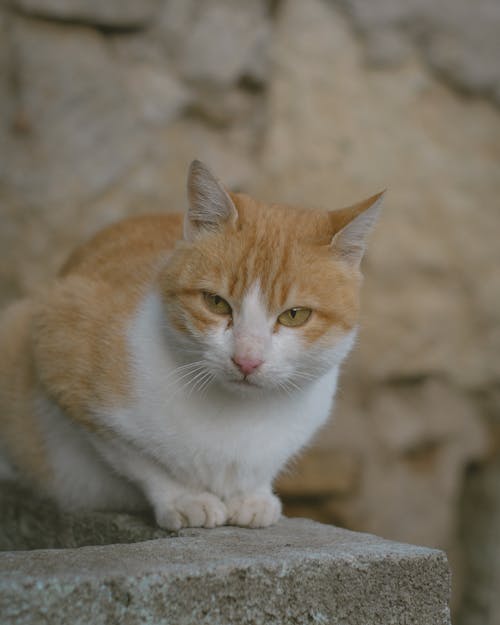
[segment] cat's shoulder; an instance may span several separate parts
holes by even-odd
[[[155,263],[159,255],[169,253],[182,235],[183,216],[179,213],[141,215],[127,218],[104,228],[74,250],[63,265],[59,275],[63,277],[72,274],[86,275],[90,276],[113,271],[113,267],[125,269],[136,269],[148,266]]]
[[[153,282],[163,259],[167,258],[182,233],[182,216],[175,214],[134,216],[106,227],[74,250],[62,268],[58,276],[44,288],[40,288],[33,298],[32,335],[35,356],[43,370],[54,369],[53,364],[73,362],[72,366],[65,366],[74,381],[76,370],[91,375],[92,363],[89,354],[96,354],[104,361],[114,349],[117,362],[124,360],[123,331],[144,296]],[[60,377],[59,365],[55,374]]]

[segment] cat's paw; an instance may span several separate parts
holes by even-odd
[[[279,519],[281,515],[281,502],[277,496],[270,494],[252,495],[232,499],[227,504],[228,515],[227,520],[227,524],[245,527],[257,528],[266,527],[276,523]]]
[[[156,509],[156,520],[159,526],[169,530],[178,530],[184,527],[197,527],[212,528],[225,524],[227,519],[227,511],[226,507],[222,501],[214,495],[207,493],[193,495],[187,494],[179,496]]]

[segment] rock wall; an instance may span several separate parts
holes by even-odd
[[[105,224],[132,213],[183,209],[185,172],[192,157],[204,159],[232,189],[245,189],[266,199],[336,208],[388,187],[386,207],[365,263],[366,282],[359,344],[344,373],[334,419],[299,463],[279,483],[290,514],[299,514],[396,539],[447,549],[454,569],[455,607],[461,609],[464,625],[500,617],[493,604],[495,555],[480,575],[478,553],[489,552],[493,534],[482,530],[500,499],[490,476],[498,456],[500,313],[499,233],[500,207],[500,137],[498,39],[500,4],[497,0],[431,2],[292,0],[154,0],[98,3],[79,0],[15,0],[0,11],[0,301],[2,305],[47,281],[72,246]],[[486,513],[476,520],[470,512],[479,491]],[[483,579],[481,601],[471,579]]]

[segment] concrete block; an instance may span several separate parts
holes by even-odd
[[[189,529],[172,536],[128,544],[113,544],[65,549],[44,549],[0,552],[0,622],[4,625],[108,625],[118,623],[125,625],[145,624],[164,625],[247,625],[302,624],[331,625],[450,625],[448,603],[450,579],[446,556],[441,551],[390,542],[370,535],[360,534],[302,519],[283,519],[277,526],[260,530],[225,527],[212,530]],[[116,530],[116,541],[120,541],[122,528],[127,524],[126,515],[121,515]]]

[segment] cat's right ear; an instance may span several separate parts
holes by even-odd
[[[238,215],[235,205],[225,188],[202,162],[195,160],[190,165],[187,182],[187,188],[189,205],[184,222],[184,240],[193,241],[198,235],[204,232],[213,232],[226,223],[233,223],[237,221]]]

